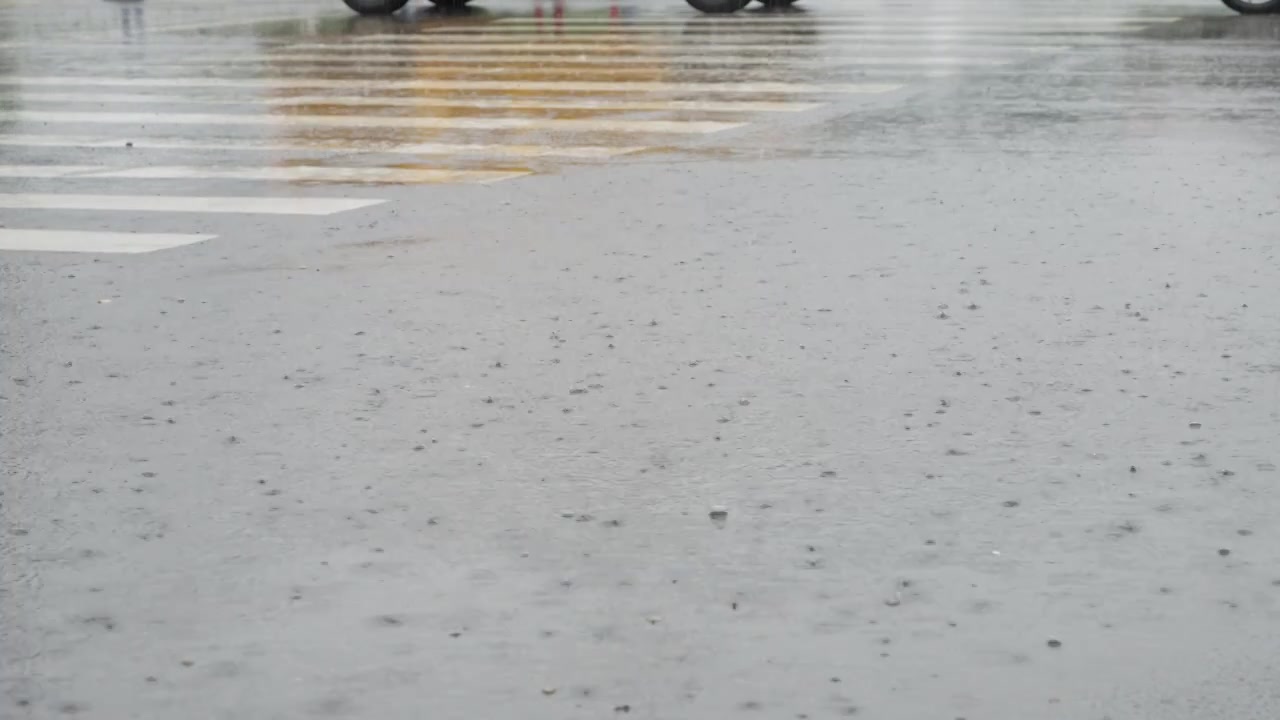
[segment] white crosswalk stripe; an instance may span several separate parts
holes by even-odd
[[[225,139],[149,138],[126,140],[116,137],[50,135],[0,135],[0,146],[24,147],[159,150],[185,150],[310,152],[321,151],[337,153],[375,153],[397,155],[473,156],[495,158],[564,158],[585,160],[602,159],[639,152],[647,148],[641,146],[571,146],[440,143],[396,143],[356,138],[333,140],[318,138],[297,141],[250,138]],[[369,98],[371,104],[379,104],[379,98]],[[391,105],[397,98],[386,98]]]
[[[214,239],[215,235],[187,233],[139,233],[104,231],[88,231],[0,228],[0,250],[46,252],[143,253],[183,246]]]
[[[0,113],[0,121],[49,123],[221,125],[258,125],[302,127],[456,129],[463,130],[531,130],[695,134],[713,133],[740,127],[743,123],[708,121],[623,120],[508,118],[339,116],[327,115],[279,115],[190,113],[17,111]]]
[[[705,17],[513,17],[389,23],[366,35],[330,35],[320,30],[293,38],[265,37],[251,49],[213,41],[189,47],[174,33],[163,43],[153,35],[146,51],[102,41],[53,48],[21,37],[4,46],[32,58],[0,71],[0,149],[0,207],[6,214],[0,251],[144,253],[196,245],[226,235],[218,218],[275,217],[291,222],[358,212],[386,202],[394,185],[459,185],[455,192],[492,192],[475,187],[557,170],[567,164],[616,162],[640,154],[727,147],[758,123],[788,123],[835,103],[897,102],[896,92],[959,73],[991,73],[1068,49],[1123,41],[1124,35],[1175,17],[1072,17],[1046,3],[1039,14],[965,16],[938,5],[926,17],[868,14]],[[78,53],[92,63],[40,62],[59,53]],[[37,67],[80,68],[73,74],[34,74]]]
[[[825,84],[770,82],[709,82],[701,83],[626,81],[457,80],[373,80],[301,77],[288,79],[272,78],[151,77],[147,78],[104,77],[96,76],[63,77],[22,76],[9,79],[7,84],[25,87],[42,86],[212,88],[416,90],[435,90],[532,92],[537,91],[581,93],[589,92],[643,94],[699,93],[739,95],[744,94],[848,94],[892,92],[902,85],[883,83],[857,83]]]
[[[281,167],[238,167],[154,166],[104,169],[100,166],[12,165],[0,165],[0,178],[62,178],[207,179],[258,180],[296,182],[361,183],[412,183],[416,184],[494,182],[530,174],[526,171],[504,171],[370,167],[340,167],[296,165]]]
[[[545,71],[546,63],[560,63],[567,66],[562,70],[581,75],[583,65],[628,65],[639,64],[657,67],[674,64],[684,65],[745,66],[777,66],[777,59],[749,55],[708,57],[699,55],[641,56],[574,55],[528,56],[510,55],[495,59],[484,55],[426,55],[397,53],[393,54],[364,54],[358,58],[362,68],[389,64],[402,66],[409,62],[427,64],[437,67],[443,64],[464,64],[474,68],[486,63],[499,63],[503,69],[525,64],[535,64]],[[1000,64],[1008,62],[1007,58],[996,57],[940,55],[927,57],[901,55],[897,56],[865,56],[842,58],[808,58],[787,60],[789,64],[797,66],[918,66],[967,64],[971,65]],[[348,65],[351,58],[337,58],[328,54],[277,54],[258,57],[228,57],[191,59],[180,64],[211,62],[235,64],[290,64],[316,66]]]
[[[182,213],[219,213],[285,215],[329,215],[382,204],[383,200],[371,199],[288,197],[176,196],[162,195],[49,194],[33,193],[0,193],[0,208],[27,210],[93,210]]]
[[[310,95],[250,99],[199,97],[169,94],[20,92],[12,95],[25,103],[100,104],[115,103],[181,105],[241,105],[255,102],[277,106],[309,106],[442,107],[457,108],[551,110],[572,109],[622,112],[627,111],[698,111],[728,113],[802,112],[820,107],[819,103],[805,102],[733,101],[637,100],[599,98],[552,97],[526,100],[498,98],[476,99],[457,99],[418,96]]]

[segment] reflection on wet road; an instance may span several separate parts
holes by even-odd
[[[734,147],[768,147],[768,138],[821,115],[824,108],[889,102],[943,78],[1010,71],[1073,47],[1102,47],[1178,17],[1167,14],[1063,14],[1058,3],[1026,4],[971,12],[903,13],[888,5],[835,5],[784,13],[749,12],[730,17],[703,17],[681,9],[591,5],[553,9],[525,5],[451,14],[418,9],[389,18],[358,18],[337,12],[316,19],[314,3],[256,3],[251,14],[229,17],[184,0],[86,4],[85,19],[62,29],[32,2],[9,2],[1,7],[0,144],[5,150],[3,206],[30,211],[97,207],[118,194],[147,198],[158,210],[195,213],[182,231],[138,243],[136,226],[89,230],[60,226],[57,215],[30,215],[34,222],[0,230],[0,248],[141,251],[209,238],[204,214],[211,203],[228,204],[224,194],[256,198],[321,192],[317,185],[358,185],[351,193],[369,204],[383,199],[376,186],[390,184],[488,183],[561,170],[567,163],[623,161],[629,156]],[[307,212],[343,212],[339,203]]]

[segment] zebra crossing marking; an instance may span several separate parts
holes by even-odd
[[[277,115],[189,113],[130,112],[19,111],[0,112],[0,120],[47,123],[124,124],[152,125],[157,124],[228,126],[260,125],[287,127],[459,129],[466,130],[544,130],[673,134],[709,134],[745,126],[743,122],[661,120],[626,120],[559,118],[434,117],[323,115]]]
[[[271,167],[148,166],[125,168],[112,168],[77,166],[42,166],[0,165],[0,177],[19,178],[108,179],[216,179],[295,182],[369,183],[425,184],[444,183],[484,183],[500,181],[530,174],[527,170],[512,171],[377,167],[341,167],[298,165]]]
[[[152,195],[70,194],[45,193],[0,193],[0,208],[23,210],[73,210],[245,214],[326,216],[386,203],[381,199],[324,198],[318,197],[271,197]]]
[[[81,76],[20,76],[8,78],[7,84],[28,87],[42,86],[224,88],[300,89],[305,88],[382,90],[458,90],[469,91],[486,90],[525,91],[666,93],[761,94],[871,94],[891,92],[901,88],[902,84],[886,83],[838,83],[826,84],[771,82],[707,82],[699,83],[646,81],[624,82],[590,81],[468,80],[395,80],[315,78],[242,78],[164,77],[136,78]]]
[[[743,127],[757,114],[811,112],[838,95],[894,93],[903,83],[862,80],[941,77],[958,68],[1005,65],[1088,42],[1114,44],[1117,35],[1178,18],[1146,17],[1075,18],[1055,16],[977,17],[941,14],[928,18],[845,15],[797,17],[678,18],[656,15],[634,18],[505,18],[477,25],[427,24],[412,33],[383,32],[330,42],[267,42],[252,55],[232,55],[237,49],[206,48],[204,56],[180,54],[161,68],[129,66],[118,72],[99,62],[95,76],[0,76],[0,89],[19,102],[0,117],[19,124],[14,133],[0,134],[0,148],[90,148],[96,165],[85,164],[86,152],[67,165],[15,163],[0,165],[0,178],[44,179],[75,188],[96,181],[220,181],[314,183],[488,183],[527,175],[530,170],[491,163],[493,159],[605,160],[650,149],[645,141],[622,142],[630,135],[703,136]],[[385,203],[373,198],[35,193],[0,193],[2,209],[57,213],[74,211],[208,214],[331,215]],[[114,227],[106,231],[0,228],[0,248],[75,252],[149,252],[214,239],[209,233],[133,233]],[[147,151],[326,153],[338,157],[372,153],[486,159],[486,166],[437,167],[312,163],[292,157],[259,165],[246,161],[144,163]],[[540,130],[616,134],[610,141],[579,145],[503,143],[501,133]],[[856,82],[788,82],[771,80],[771,69],[816,67],[857,70]],[[147,138],[125,138],[124,128],[80,134],[36,134],[21,131],[41,126],[147,126]],[[428,131],[433,143],[383,139],[358,129]],[[494,142],[448,142],[455,131],[468,141],[472,132],[495,133]],[[228,137],[203,137],[196,128],[232,127]],[[719,82],[716,74],[729,67],[736,69],[732,82]],[[330,72],[343,65],[340,77],[307,75]],[[105,107],[80,111],[89,102]]]
[[[0,250],[43,252],[116,253],[134,254],[151,252],[198,243],[216,238],[216,235],[183,233],[140,233],[109,231],[84,231],[12,228],[0,228]]]
[[[803,112],[821,107],[822,103],[802,102],[735,100],[719,101],[598,99],[594,98],[554,97],[526,100],[498,98],[478,99],[443,98],[428,96],[313,95],[259,98],[214,98],[167,94],[95,93],[70,93],[21,91],[11,96],[24,102],[97,103],[113,103],[227,105],[307,106],[314,105],[360,107],[364,106],[445,107],[488,109],[524,109],[533,110],[570,109],[612,111],[697,111],[731,113],[780,112]]]
[[[474,69],[481,63],[523,64],[564,63],[571,66],[583,65],[644,64],[660,70],[673,65],[779,66],[777,59],[758,56],[728,56],[708,57],[696,55],[672,56],[604,56],[572,55],[542,56],[504,56],[496,58],[483,55],[462,55],[372,54],[359,56],[361,67],[392,64],[401,66],[407,63],[464,64]],[[786,65],[858,66],[862,65],[885,66],[955,65],[960,64],[982,65],[1007,63],[1011,59],[997,57],[936,55],[935,56],[861,56],[838,59],[810,58],[786,61]],[[236,64],[262,64],[347,65],[351,60],[324,54],[286,54],[255,57],[236,57],[194,58],[181,64],[209,62]],[[576,68],[568,67],[567,72],[582,72]]]
[[[199,150],[311,152],[320,151],[353,153],[372,152],[389,154],[537,158],[604,159],[648,150],[646,146],[564,146],[378,142],[356,138],[336,140],[314,139],[292,141],[254,138],[226,139],[200,139],[174,138],[125,140],[113,137],[95,137],[48,134],[44,135],[0,134],[0,146],[31,147],[68,147],[102,149],[165,150]]]

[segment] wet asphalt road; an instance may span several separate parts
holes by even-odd
[[[1280,398],[1279,119],[1280,19],[1234,17],[1213,2],[809,2],[803,12],[705,19],[680,5],[490,3],[462,15],[414,9],[390,19],[353,18],[335,1],[241,3],[0,0],[0,439],[4,472],[0,718],[882,718],[894,720],[1242,720],[1280,717],[1280,548],[1277,425]]]

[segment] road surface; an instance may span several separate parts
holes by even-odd
[[[0,514],[0,717],[19,719],[504,719],[1267,720],[1280,716],[1280,475],[1280,261],[1279,19],[1235,17],[1213,1],[811,0],[793,11],[702,17],[681,3],[483,2],[467,13],[413,7],[391,18],[355,18],[336,1],[0,0]]]

